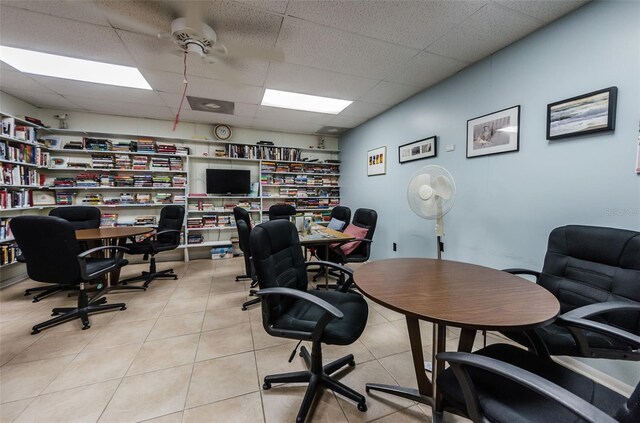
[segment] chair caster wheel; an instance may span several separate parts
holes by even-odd
[[[51,313],[51,316],[57,316],[60,314],[56,312],[55,313]]]
[[[33,329],[31,333],[31,335],[34,335],[40,333],[40,330]]]
[[[272,389],[271,388],[271,384],[269,383],[264,383],[263,385],[263,389],[266,390]]]
[[[243,311],[246,311],[247,309],[248,308],[244,306],[240,309]]]
[[[40,301],[40,299],[34,297],[32,300],[33,303],[36,303]]]
[[[367,410],[368,409],[366,404],[364,403],[358,403],[357,406],[358,410],[362,412],[366,412]]]
[[[82,330],[86,330],[90,328],[90,325],[85,325],[87,326],[83,326]]]
[[[122,311],[123,311],[127,309],[126,306],[124,306],[119,309]]]
[[[348,365],[348,366],[353,367],[356,365],[355,361],[353,360],[349,362]]]

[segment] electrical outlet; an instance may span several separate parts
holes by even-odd
[[[447,144],[445,148],[447,152],[450,152],[455,150],[455,145],[453,144],[449,144],[448,146]]]
[[[394,241],[393,246],[393,250],[394,252],[397,251],[397,245]]]

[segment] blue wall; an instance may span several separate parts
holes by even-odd
[[[341,140],[342,202],[352,208],[369,207],[378,211],[379,219],[371,258],[404,257],[436,257],[434,221],[426,221],[414,215],[407,204],[406,188],[413,172],[426,165],[442,165],[453,174],[457,187],[457,198],[452,211],[445,216],[445,258],[482,264],[497,268],[514,267],[541,268],[549,230],[565,224],[585,224],[640,229],[640,176],[634,173],[640,111],[640,2],[607,1],[591,3],[404,102],[346,134]],[[546,104],[610,86],[618,86],[616,132],[551,142],[546,140]],[[520,152],[466,159],[466,120],[516,105],[521,105]],[[431,135],[439,136],[438,157],[398,165],[398,146]],[[367,177],[366,150],[386,145],[388,153],[387,175]],[[455,144],[455,152],[444,151],[447,144]],[[398,243],[398,252],[392,252],[392,242]]]

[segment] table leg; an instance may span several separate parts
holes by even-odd
[[[476,330],[468,329],[462,329],[460,335],[458,347],[458,352],[471,352],[475,338],[476,334]]]
[[[326,266],[325,267],[325,289],[328,290],[329,288],[329,280],[328,276],[329,272],[329,268]],[[325,244],[324,246],[325,250],[325,256],[324,254],[325,260],[329,260],[329,244]]]
[[[372,390],[387,393],[405,398],[428,405],[434,406],[433,398],[431,397],[433,390],[433,382],[429,380],[424,369],[424,356],[422,350],[422,345],[419,324],[419,320],[414,317],[406,316],[414,367],[416,374],[418,389],[409,388],[390,385],[370,383],[366,384],[366,391],[369,392]],[[434,337],[434,341],[439,338]]]
[[[446,325],[442,324],[433,323],[433,331],[432,360],[433,365],[432,374],[432,394],[434,399],[433,414],[435,419],[436,415],[441,418],[444,407],[442,395],[438,388],[437,381],[438,376],[444,371],[445,363],[444,361],[438,360],[436,358],[438,354],[446,350]]]

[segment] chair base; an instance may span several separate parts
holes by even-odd
[[[356,402],[358,410],[362,412],[367,411],[366,400],[364,396],[330,376],[335,372],[347,365],[351,366],[355,366],[354,358],[352,354],[345,356],[326,365],[322,366],[322,356],[320,342],[313,342],[312,347],[312,354],[309,353],[305,346],[301,347],[300,354],[309,370],[265,376],[264,380],[263,389],[266,390],[270,389],[273,383],[309,383],[296,419],[297,423],[304,422],[311,407],[318,391],[323,386]]]
[[[241,309],[244,311],[246,311],[248,306],[255,305],[253,304],[258,304],[262,301],[261,300],[258,296],[258,298],[252,299],[245,302],[243,304]]]
[[[173,274],[173,269],[170,269],[159,271],[156,270],[156,264],[155,257],[151,257],[150,262],[150,271],[143,271],[141,275],[125,279],[126,280],[119,281],[119,285],[126,285],[130,282],[144,280],[143,288],[147,288],[152,281],[157,278],[170,278],[176,280],[179,278],[174,272]]]
[[[26,289],[24,295],[28,296],[35,292],[41,292],[33,297],[32,302],[36,303],[45,298],[56,293],[66,291],[77,291],[78,289],[76,286],[72,287],[61,285],[52,285],[54,286],[37,287]]]
[[[243,275],[239,275],[235,277],[235,281],[237,282],[249,279],[252,279],[251,276],[244,274]]]
[[[83,331],[90,328],[89,314],[108,311],[116,309],[125,310],[127,306],[123,303],[106,304],[106,299],[101,293],[89,300],[84,288],[80,288],[78,296],[78,304],[76,308],[71,307],[55,308],[52,309],[52,316],[57,316],[51,319],[33,326],[31,334],[33,335],[39,333],[44,329],[79,318],[83,324]]]

